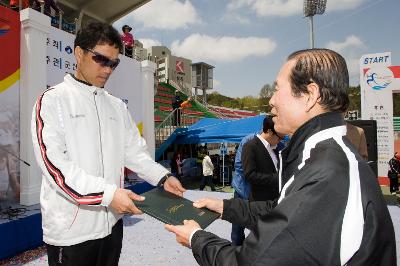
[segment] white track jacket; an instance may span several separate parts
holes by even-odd
[[[153,160],[147,150],[146,144],[130,116],[126,106],[121,100],[111,95],[103,89],[78,81],[72,75],[67,75],[61,83],[43,93],[38,99],[33,111],[31,130],[35,155],[43,176],[40,196],[44,242],[58,246],[67,246],[77,244],[89,240],[102,238],[110,234],[113,226],[121,216],[108,207],[118,186],[123,188],[124,180],[124,167],[126,166],[152,185],[156,185],[159,181],[168,171]]]

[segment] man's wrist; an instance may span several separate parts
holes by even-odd
[[[189,240],[189,244],[191,248],[192,246],[192,242],[194,234],[198,231],[203,230],[200,228],[196,228],[198,229],[193,230],[191,234]]]
[[[167,175],[166,173],[162,179],[161,179],[157,185],[159,187],[163,185],[169,177],[173,176],[172,173],[167,173]]]

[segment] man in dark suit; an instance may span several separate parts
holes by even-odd
[[[242,157],[242,161],[244,176],[245,180],[250,184],[250,190],[249,201],[258,201],[273,200],[279,196],[278,187],[277,165],[278,159],[274,151],[281,138],[274,130],[274,123],[271,116],[267,116],[263,121],[263,130],[261,134],[257,134],[254,138],[246,143],[243,148]]]

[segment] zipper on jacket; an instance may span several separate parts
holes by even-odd
[[[108,209],[109,208],[105,207],[106,213],[107,227],[107,228],[109,235],[111,233],[110,230],[109,224],[108,213]]]
[[[101,126],[99,114],[97,104],[96,99],[97,91],[93,92],[94,104],[95,104],[96,112],[98,120],[99,132],[100,150],[101,155],[102,171],[102,176],[104,180],[104,165],[103,158],[102,143]]]
[[[96,112],[98,120],[99,131],[100,147],[101,158],[102,168],[102,176],[104,180],[104,165],[103,156],[102,143],[101,126],[99,114],[96,100],[97,92],[98,91],[94,91],[93,94],[94,101],[96,110]],[[109,222],[108,215],[108,211],[107,207],[104,207],[106,212],[107,228],[108,233],[110,233]]]
[[[58,262],[60,264],[64,263],[63,262],[62,258],[63,256],[62,255],[63,251],[63,247],[59,247]]]

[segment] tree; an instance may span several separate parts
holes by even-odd
[[[260,98],[271,98],[274,92],[274,86],[272,86],[269,84],[265,84],[261,89],[259,95]]]
[[[269,102],[274,92],[274,86],[272,86],[269,84],[265,84],[261,89],[259,95],[259,110],[266,113],[270,112],[271,109],[269,105]]]
[[[352,87],[351,85],[348,90],[349,100],[350,101],[349,105],[348,110],[358,110],[359,114],[361,114],[361,99],[360,86]]]

